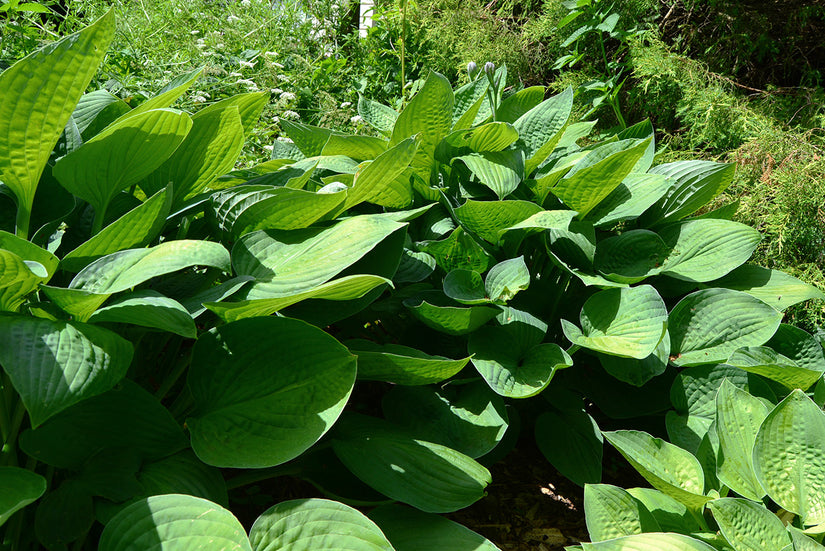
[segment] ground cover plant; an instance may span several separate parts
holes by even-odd
[[[104,89],[85,92],[114,35],[112,12],[82,31],[42,48],[0,73],[0,307],[1,423],[0,510],[4,546],[13,549],[291,549],[496,549],[494,543],[443,516],[483,499],[491,464],[504,457],[520,438],[534,438],[549,462],[578,485],[601,482],[603,440],[618,448],[660,490],[693,511],[685,536],[644,536],[652,524],[625,530],[639,548],[703,549],[702,539],[744,550],[724,528],[754,514],[772,530],[758,500],[766,494],[815,537],[823,518],[814,494],[824,482],[816,436],[821,432],[818,385],[825,371],[822,338],[781,323],[784,309],[824,293],[787,274],[747,263],[760,241],[759,231],[729,219],[735,209],[728,205],[697,215],[732,183],[734,166],[707,160],[654,164],[654,129],[648,121],[582,145],[595,123],[572,121],[573,91],[548,97],[536,86],[502,98],[507,67],[474,66],[471,81],[457,89],[433,72],[401,112],[363,97],[357,110],[376,135],[349,134],[282,119],[289,141],[274,141],[271,160],[238,170],[235,163],[267,99],[267,93],[243,93],[191,112],[168,107],[198,80],[199,70],[179,76],[134,108]],[[718,412],[708,413],[731,386],[751,393],[766,413],[755,433],[753,473],[731,466],[722,474],[719,457],[748,459],[747,441],[727,445]],[[250,499],[244,487],[288,475],[308,480],[328,497],[273,502],[265,492]],[[666,425],[672,441],[701,456],[701,465],[636,431],[632,419],[669,410]],[[781,437],[785,455],[796,452],[807,464],[775,459]],[[625,548],[612,537],[583,547]],[[789,432],[780,432],[789,417],[804,419]],[[696,533],[713,531],[716,521],[725,541]],[[784,482],[805,472],[803,486]],[[728,488],[743,499],[721,498]],[[669,456],[681,462],[673,475]],[[701,515],[706,502],[714,519]]]

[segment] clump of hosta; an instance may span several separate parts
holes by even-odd
[[[18,548],[97,546],[106,551],[168,544],[184,534],[197,546],[219,539],[236,548],[310,550],[327,541],[338,550],[496,548],[484,538],[441,517],[484,498],[492,463],[504,457],[518,439],[509,417],[523,402],[540,448],[558,470],[579,484],[600,482],[603,438],[597,421],[665,413],[674,379],[700,387],[721,369],[769,402],[796,403],[825,371],[818,342],[804,332],[781,325],[783,308],[823,293],[789,276],[746,263],[760,240],[756,230],[731,221],[732,207],[696,215],[731,182],[733,166],[699,160],[656,165],[653,127],[646,121],[602,141],[580,145],[594,124],[571,121],[572,91],[545,98],[545,89],[534,86],[504,97],[505,66],[456,89],[434,72],[401,113],[361,97],[357,111],[375,135],[348,135],[282,118],[280,124],[290,140],[274,142],[271,159],[246,170],[232,170],[269,94],[243,93],[192,113],[169,108],[198,78],[198,70],[180,77],[134,109],[104,91],[84,92],[115,30],[111,14],[90,27],[31,55],[0,74],[0,202],[0,299],[0,365],[3,371],[0,523],[8,523],[9,544]],[[807,524],[821,523],[810,498],[780,496],[765,486],[769,471],[735,489],[738,472],[730,465],[713,488],[696,477],[677,487],[694,512],[728,488],[751,500],[766,495]],[[276,497],[259,494],[260,516],[247,534],[232,512],[240,487],[288,474],[311,482],[331,499],[275,502]],[[691,393],[666,422],[680,445],[704,449],[703,463],[722,449],[721,422],[693,406]],[[623,435],[647,443],[641,433],[606,433],[613,444]]]

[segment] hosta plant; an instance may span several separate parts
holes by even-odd
[[[686,369],[674,383],[672,397],[676,409],[687,406],[687,423],[669,423],[671,438],[678,446],[640,431],[624,430],[605,432],[604,436],[654,488],[632,488],[628,490],[608,484],[585,485],[585,512],[591,543],[582,544],[583,549],[660,549],[756,551],[807,550],[822,549],[825,479],[825,414],[816,402],[797,388],[780,401],[765,382],[731,366],[721,365]],[[821,348],[807,357],[823,364]],[[681,430],[701,438],[696,442],[679,434]]]
[[[757,231],[729,220],[733,207],[697,214],[731,182],[733,166],[696,160],[654,166],[655,146],[651,124],[642,122],[602,142],[582,143],[594,124],[570,122],[571,90],[544,100],[545,90],[534,86],[505,98],[491,83],[505,82],[503,67],[458,89],[434,72],[401,113],[362,97],[358,108],[376,135],[351,135],[282,120],[289,142],[274,143],[272,160],[234,170],[243,143],[268,97],[242,93],[190,114],[170,107],[199,76],[199,70],[182,75],[133,109],[104,90],[84,93],[115,29],[109,14],[88,28],[34,53],[0,74],[0,361],[3,376],[0,410],[3,545],[10,548],[191,549],[423,549],[496,548],[486,539],[440,516],[481,500],[491,479],[488,467],[517,444],[515,416],[554,466],[578,484],[600,482],[603,438],[597,421],[664,413],[676,372],[724,363],[737,373],[776,381],[772,396],[811,386],[824,370],[808,337],[780,325],[783,308],[823,293],[785,274],[745,264],[759,241]],[[275,502],[272,480],[288,475],[306,480],[327,498]],[[698,437],[706,423],[684,407],[674,425]],[[702,503],[710,497],[698,486],[684,491]]]

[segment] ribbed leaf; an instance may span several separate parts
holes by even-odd
[[[716,397],[716,431],[718,435],[720,447],[717,459],[717,475],[720,481],[738,494],[752,500],[759,501],[766,495],[754,473],[753,460],[753,448],[758,429],[768,414],[769,408],[760,400],[733,385],[729,380],[725,379],[720,387]]]
[[[92,25],[79,32],[39,49],[0,74],[0,140],[0,178],[12,191],[17,198],[18,212],[18,233],[25,239],[28,235],[28,222],[38,182],[51,153],[71,116],[73,110],[91,80],[103,58],[115,31],[115,14],[110,11]]]
[[[323,499],[301,499],[282,502],[268,509],[258,517],[250,530],[249,537],[254,551],[395,551],[385,536],[375,523],[358,511],[344,504]]]
[[[647,285],[632,288],[610,289],[593,294],[585,303],[580,314],[581,329],[566,320],[561,320],[565,336],[573,343],[586,348],[612,355],[639,359],[643,359],[652,354],[665,334],[667,326],[667,312],[663,301],[654,288]]]
[[[729,186],[732,181],[736,165],[709,161],[691,160],[663,164],[652,168],[648,173],[663,175],[671,179],[673,183],[665,195],[646,212],[643,218],[645,225],[679,220],[695,212],[710,201]]]
[[[377,156],[374,161],[359,169],[355,174],[353,186],[348,192],[345,207],[349,208],[365,201],[386,207],[401,208],[408,206],[412,201],[412,189],[408,181],[404,181],[401,177],[413,159],[418,147],[418,141],[412,137],[402,141],[393,147]]]
[[[431,241],[419,242],[418,246],[421,251],[428,253],[434,257],[438,266],[447,272],[457,269],[464,269],[476,271],[480,273],[485,272],[494,259],[486,250],[479,245],[473,237],[465,232],[462,227],[457,227],[448,237],[439,241]]]
[[[689,509],[698,509],[712,498],[703,495],[705,481],[702,467],[696,458],[684,449],[639,431],[622,430],[603,433],[605,437],[653,487],[685,504]]]
[[[625,490],[621,488],[607,484],[588,484],[584,490],[584,504],[587,527],[591,542],[598,542],[635,534],[640,534],[648,532],[658,532],[660,528],[657,522],[644,505]]]
[[[458,303],[453,303],[439,292],[420,295],[406,300],[404,304],[416,318],[426,325],[438,331],[453,335],[462,335],[472,333],[497,315],[500,310],[495,306],[480,305],[465,307],[459,306]]]
[[[519,257],[503,261],[492,267],[485,278],[485,287],[487,296],[493,301],[509,301],[520,291],[528,288],[530,283],[530,273],[524,261],[523,255]]]
[[[222,505],[228,503],[227,489],[222,473],[216,468],[206,465],[198,459],[191,449],[187,449],[154,462],[143,464],[137,475],[137,480],[141,486],[143,491],[142,497],[161,494],[176,493],[190,495],[206,499]]]
[[[0,468],[0,487],[3,491],[0,495],[0,527],[4,524],[14,513],[40,498],[46,492],[46,480],[40,475],[25,469],[16,467],[4,466]]]
[[[482,103],[485,99],[485,95],[489,87],[489,80],[486,78],[479,78],[456,89],[454,93],[453,118],[453,127],[457,130],[470,128],[477,115]]]
[[[241,524],[232,513],[220,506],[205,499],[179,494],[167,494],[140,499],[124,509],[108,522],[100,538],[99,551],[133,551],[156,548],[168,551],[185,551],[193,549],[207,549],[217,551],[252,551],[251,545]]]
[[[340,460],[360,479],[387,496],[427,512],[440,513],[451,512],[468,506],[484,496],[484,489],[491,481],[489,471],[466,455],[441,445],[415,439],[387,422],[357,414],[350,414],[341,419],[334,436],[333,449]]]
[[[141,114],[151,110],[168,108],[188,90],[202,74],[204,68],[202,67],[180,75],[176,77],[159,90],[155,95],[142,103],[120,118],[115,122],[120,122],[127,118]]]
[[[117,118],[130,110],[129,106],[122,100],[104,89],[90,92],[83,95],[78,102],[72,114],[72,119],[84,139],[91,138]]]
[[[254,129],[261,112],[268,102],[270,96],[268,92],[252,92],[237,94],[221,100],[203,109],[196,114],[194,118],[205,115],[214,111],[222,111],[233,106],[238,108],[244,132],[248,136]]]
[[[501,199],[511,194],[518,186],[524,177],[525,171],[523,163],[523,158],[520,152],[512,150],[495,152],[472,153],[456,158],[465,164],[477,180],[489,188]]]
[[[780,551],[791,543],[791,539],[781,520],[763,505],[745,499],[731,498],[724,498],[711,501],[708,505],[718,525],[722,534],[735,551]]]
[[[366,122],[377,130],[385,134],[390,134],[398,116],[398,112],[387,106],[367,99],[359,94],[359,100],[357,106],[358,113]]]
[[[798,388],[770,412],[762,424],[756,438],[753,454],[754,467],[757,478],[771,499],[786,510],[798,514],[805,525],[819,524],[825,521],[825,415],[816,404]]]
[[[519,135],[519,147],[524,152],[525,166],[525,174],[529,175],[534,170],[547,158],[556,146],[568,121],[573,106],[573,92],[571,87],[561,93],[549,98],[520,116],[513,124]]]
[[[607,373],[619,380],[638,387],[643,386],[651,379],[665,372],[668,364],[670,352],[670,338],[667,330],[662,339],[651,354],[647,358],[639,359],[625,358],[601,353],[597,354],[601,364]]]
[[[526,113],[538,105],[544,100],[545,90],[544,86],[533,86],[523,89],[505,98],[497,108],[497,120],[513,123]]]
[[[110,296],[109,294],[103,294],[93,293],[79,289],[67,289],[50,286],[41,285],[40,290],[46,296],[57,306],[63,310],[72,317],[75,321],[86,322],[89,318]]]
[[[726,288],[745,292],[763,301],[778,310],[783,311],[787,308],[800,302],[811,299],[825,300],[825,293],[813,286],[782,272],[754,265],[744,265],[736,269],[727,275],[708,284],[709,286]]]
[[[669,533],[647,533],[645,534],[632,535],[596,543],[582,543],[583,551],[715,551],[713,546],[685,535]]]
[[[757,374],[778,382],[790,389],[798,388],[805,391],[821,378],[824,370],[800,366],[790,359],[768,347],[752,346],[738,349],[732,354],[726,363],[752,373]]]
[[[667,192],[671,183],[665,176],[657,174],[631,173],[604,199],[588,214],[587,219],[592,220],[595,227],[609,227],[622,221],[636,219]]]
[[[777,331],[767,344],[772,349],[790,359],[800,367],[816,371],[825,371],[825,351],[815,337],[803,330],[787,324],[781,324]]]
[[[556,210],[552,211],[540,211],[511,226],[498,231],[501,233],[522,229],[535,230],[556,229],[567,230],[570,223],[577,213],[569,210]]]
[[[558,471],[573,482],[581,486],[602,481],[603,438],[598,426],[593,418],[583,410],[575,408],[566,409],[558,412],[552,410],[544,412],[536,419],[535,428],[536,443],[543,454]]]
[[[512,200],[502,201],[482,201],[468,200],[454,211],[459,221],[468,229],[483,239],[494,244],[498,243],[503,231],[515,227],[536,227],[535,225],[525,226],[519,226],[518,224],[542,212],[541,207],[529,201]],[[563,225],[564,215],[555,216],[547,215],[553,221]],[[547,222],[547,218],[531,221],[536,225]]]
[[[187,419],[194,451],[205,463],[219,467],[258,468],[273,466],[293,459],[315,443],[336,421],[351,393],[355,379],[355,358],[331,336],[304,322],[290,318],[258,317],[239,321],[217,327],[200,338],[195,345],[188,381],[195,403],[195,414]]]
[[[648,230],[639,229],[624,232],[619,235],[606,238],[600,241],[597,245],[594,260],[594,268],[607,278],[613,281],[630,284],[639,282],[650,276],[661,273],[663,264],[672,250],[659,235]]]
[[[379,156],[387,150],[387,140],[373,136],[363,135],[351,135],[333,132],[325,144],[320,154],[322,156],[333,156],[340,155],[348,157],[358,162],[374,159]]]
[[[683,366],[725,362],[735,350],[741,347],[762,345],[775,333],[781,321],[782,314],[759,300],[741,292],[724,289],[707,289],[690,294],[679,302],[670,313],[668,325],[671,341],[671,362]]]
[[[469,357],[457,360],[436,356],[429,355],[416,349],[400,345],[391,344],[379,345],[370,341],[358,339],[345,342],[352,353],[358,355],[358,378],[366,380],[379,380],[394,383],[400,385],[424,385],[443,381],[460,372],[469,361]]]
[[[659,524],[661,530],[667,532],[676,532],[685,534],[698,531],[700,528],[695,518],[691,516],[685,505],[660,491],[650,488],[631,488],[626,491],[641,502]]]
[[[423,512],[399,505],[386,505],[370,511],[369,516],[378,525],[389,540],[396,551],[500,551],[498,547],[482,536],[455,522],[438,515]]]
[[[518,139],[518,133],[511,124],[500,122],[492,122],[470,129],[458,130],[445,137],[440,147],[445,146],[452,152],[464,150],[465,153],[468,147],[472,152],[496,152],[504,150]]]
[[[0,362],[22,400],[35,427],[71,405],[109,390],[124,377],[131,361],[133,349],[130,343],[109,330],[75,322],[66,322],[19,316],[1,316],[0,321]]]
[[[179,240],[165,242],[147,249],[130,249],[114,253],[103,257],[90,264],[74,277],[69,286],[70,289],[80,289],[91,293],[112,294],[131,288],[157,276],[166,274],[192,266],[211,266],[228,272],[230,268],[229,253],[220,244],[206,241]]]
[[[111,322],[118,323],[125,323],[158,329],[180,335],[189,338],[195,338],[197,333],[193,318],[181,304],[152,290],[141,290],[123,296],[97,311],[87,320],[91,323]]]

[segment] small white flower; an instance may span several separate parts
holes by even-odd
[[[295,99],[295,94],[291,92],[282,92],[279,97],[281,100],[286,101],[291,101]]]
[[[278,88],[271,88],[270,91],[273,94],[280,94],[284,91],[282,89]]]
[[[202,49],[206,47],[206,44],[204,39],[203,38],[199,38],[196,42],[196,47],[200,49]]]
[[[274,148],[273,145],[265,145],[263,146],[262,146],[264,150],[271,152],[272,152]]]
[[[229,15],[227,18],[227,22],[231,24],[232,23],[239,21],[240,21],[240,18],[234,15]]]
[[[252,80],[246,79],[238,79],[235,84],[242,84],[246,86],[249,90],[256,91],[258,90],[257,86]]]
[[[207,98],[203,95],[197,95],[193,97],[193,102],[196,103],[203,103],[207,101]]]
[[[236,72],[230,72],[229,75],[231,77],[240,77],[244,76],[240,73]]]
[[[351,116],[350,122],[354,124],[358,124],[359,123],[363,120],[361,116],[360,115],[356,115],[352,117]]]
[[[249,0],[241,0],[240,5],[244,7],[248,7],[251,6],[251,1]]]
[[[341,102],[340,107],[341,109],[345,109],[350,107],[352,106],[352,102],[349,102],[347,101],[342,103]]]
[[[273,51],[266,51],[264,54],[265,57],[277,57],[278,53]]]
[[[278,123],[280,122],[280,117],[276,116],[272,117],[272,122],[277,124]]]
[[[285,136],[284,136],[280,136],[275,139],[278,141],[284,143],[291,144],[295,142],[290,138]]]
[[[240,66],[243,67],[254,68],[256,63],[254,62],[245,61],[241,60],[242,61],[239,61]]]
[[[273,64],[276,68],[281,69],[285,68],[284,67],[281,63],[275,62]]]
[[[198,30],[193,30],[189,32],[191,33],[189,34],[193,35],[197,35],[201,32]]]
[[[225,44],[223,43],[219,43],[214,47],[219,50],[225,48]]]
[[[282,113],[283,118],[294,120],[298,120],[300,119],[300,115],[296,112],[291,110],[287,110]]]

